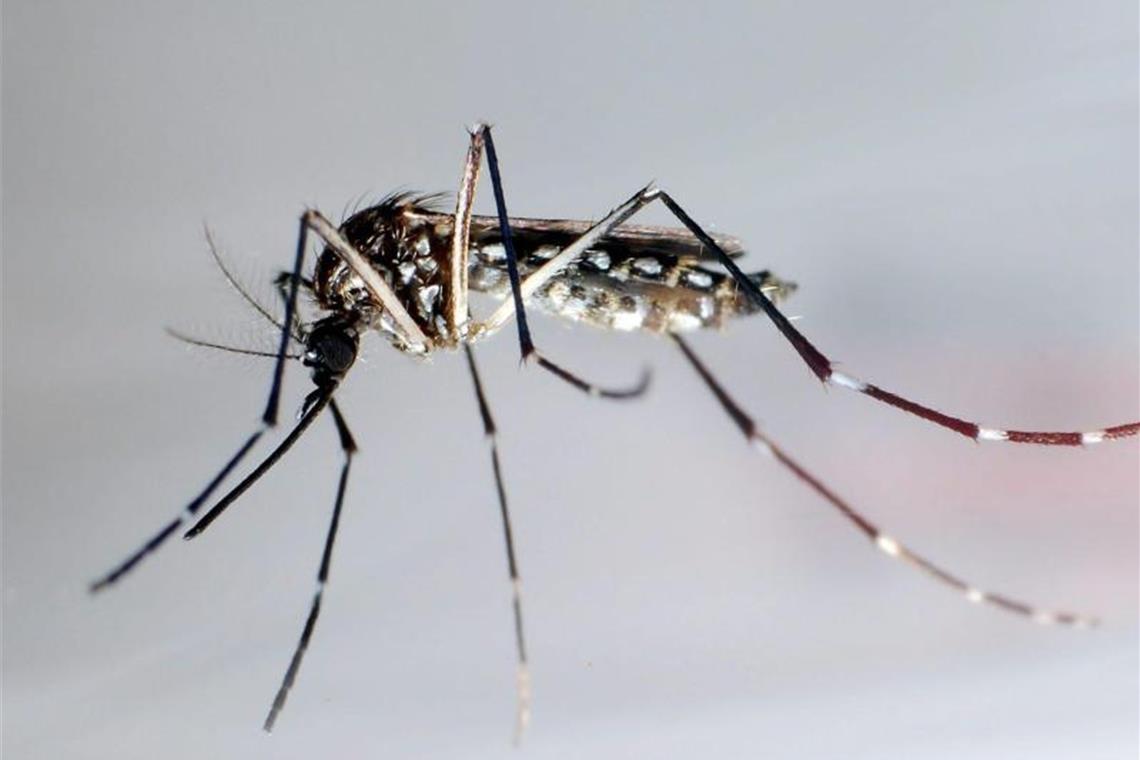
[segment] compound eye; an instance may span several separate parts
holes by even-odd
[[[306,353],[307,362],[336,375],[345,374],[354,362],[357,354],[357,342],[356,335],[342,328],[330,326],[319,328],[310,336],[309,349]]]

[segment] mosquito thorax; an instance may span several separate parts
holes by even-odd
[[[435,346],[449,345],[454,342],[443,317],[442,295],[450,245],[450,230],[432,222],[424,216],[429,198],[398,193],[353,214],[340,225],[339,232],[362,254],[390,287],[416,323]],[[329,312],[354,315],[362,329],[374,329],[383,334],[401,351],[419,354],[424,348],[408,344],[393,323],[391,317],[372,295],[361,278],[329,247],[319,257],[314,274],[315,291],[320,305]]]

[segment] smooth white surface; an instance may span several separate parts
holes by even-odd
[[[691,342],[768,434],[890,533],[988,589],[1101,616],[1097,631],[1044,628],[968,601],[884,556],[772,461],[751,450],[680,356],[664,341],[533,321],[545,352],[604,383],[632,380],[644,361],[657,369],[650,397],[636,404],[603,404],[519,364],[510,328],[479,352],[498,424],[520,555],[535,711],[522,751],[513,751],[514,675],[510,596],[487,451],[461,357],[441,356],[424,366],[371,339],[340,397],[362,451],[356,460],[321,622],[295,689],[272,737],[259,730],[305,616],[340,464],[331,423],[319,423],[277,469],[194,543],[173,542],[114,590],[90,599],[84,587],[180,510],[258,421],[270,366],[184,348],[161,333],[163,325],[262,348],[273,343],[212,267],[200,227],[207,220],[238,270],[263,283],[291,260],[298,215],[309,204],[330,215],[399,187],[454,191],[466,148],[464,124],[492,120],[512,214],[599,216],[654,178],[703,223],[747,242],[747,269],[768,268],[801,284],[788,306],[806,332],[854,376],[1003,429],[1093,429],[1138,418],[1137,11],[1134,3],[575,4],[575,11],[485,4],[78,3],[5,2],[3,23],[3,753],[5,758],[458,757],[1136,758],[1137,754],[1137,442],[1111,442],[1084,451],[976,445],[850,393],[825,391],[761,317]],[[295,411],[309,382],[292,367],[282,417]],[[484,185],[476,209],[493,209]]]

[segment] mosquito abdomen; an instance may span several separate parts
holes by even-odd
[[[588,251],[581,260],[563,270],[532,298],[534,305],[553,316],[610,330],[628,331],[675,332],[721,326],[730,318],[754,313],[759,309],[728,275],[700,266],[695,259],[664,254],[629,256],[612,247]],[[509,297],[510,288],[502,245],[488,244],[473,250],[470,260],[469,288],[501,298]],[[774,302],[781,301],[796,289],[794,283],[782,281],[765,270],[748,276]],[[544,246],[528,252],[520,252],[520,274],[524,277],[559,252],[555,246]]]

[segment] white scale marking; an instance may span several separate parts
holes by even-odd
[[[895,539],[885,534],[878,534],[875,539],[876,544],[879,549],[889,556],[894,557],[899,557],[901,553],[901,547]]]
[[[1082,445],[1089,445],[1099,443],[1105,440],[1105,435],[1104,431],[1096,431],[1092,432],[1086,432],[1081,435],[1081,441]]]
[[[1008,440],[1009,436],[1007,432],[1003,430],[979,427],[976,438],[977,440],[998,441],[1004,441]]]
[[[828,377],[828,382],[835,385],[864,393],[867,389],[867,384],[860,380],[844,373],[832,370]]]
[[[633,261],[633,267],[641,274],[652,276],[660,275],[663,268],[661,263],[655,259],[649,258],[640,258]]]
[[[489,261],[500,261],[505,260],[506,256],[505,249],[501,244],[486,245],[479,249],[479,254],[485,259]]]
[[[586,259],[589,263],[598,269],[604,271],[609,269],[611,261],[609,255],[604,251],[591,251],[587,252]]]
[[[986,600],[986,594],[979,589],[970,587],[965,593],[967,600],[973,603],[978,604]]]
[[[710,296],[702,296],[698,302],[698,315],[703,320],[709,320],[715,315],[715,300]]]
[[[700,327],[702,323],[700,318],[694,315],[681,312],[675,312],[669,315],[669,329],[679,331],[692,330]]]
[[[517,747],[530,721],[531,681],[529,670],[524,662],[518,666],[516,678],[516,687],[518,698],[516,725],[516,731],[514,740]]]
[[[418,290],[415,294],[421,311],[426,314],[430,314],[441,291],[441,285],[437,283]]]
[[[640,311],[632,311],[628,312],[618,312],[613,315],[611,322],[612,328],[617,330],[628,331],[634,330],[639,328],[643,321],[643,317]]]
[[[753,435],[750,440],[752,446],[762,454],[768,457],[772,457],[774,453],[771,446],[765,441]]]
[[[691,285],[698,288],[709,288],[712,284],[712,276],[706,272],[700,271],[690,271],[685,274],[685,280]]]
[[[531,680],[528,667],[524,664],[518,666],[516,681],[517,691],[521,699],[522,705],[520,720],[524,727],[529,718],[529,700],[531,692]]]

